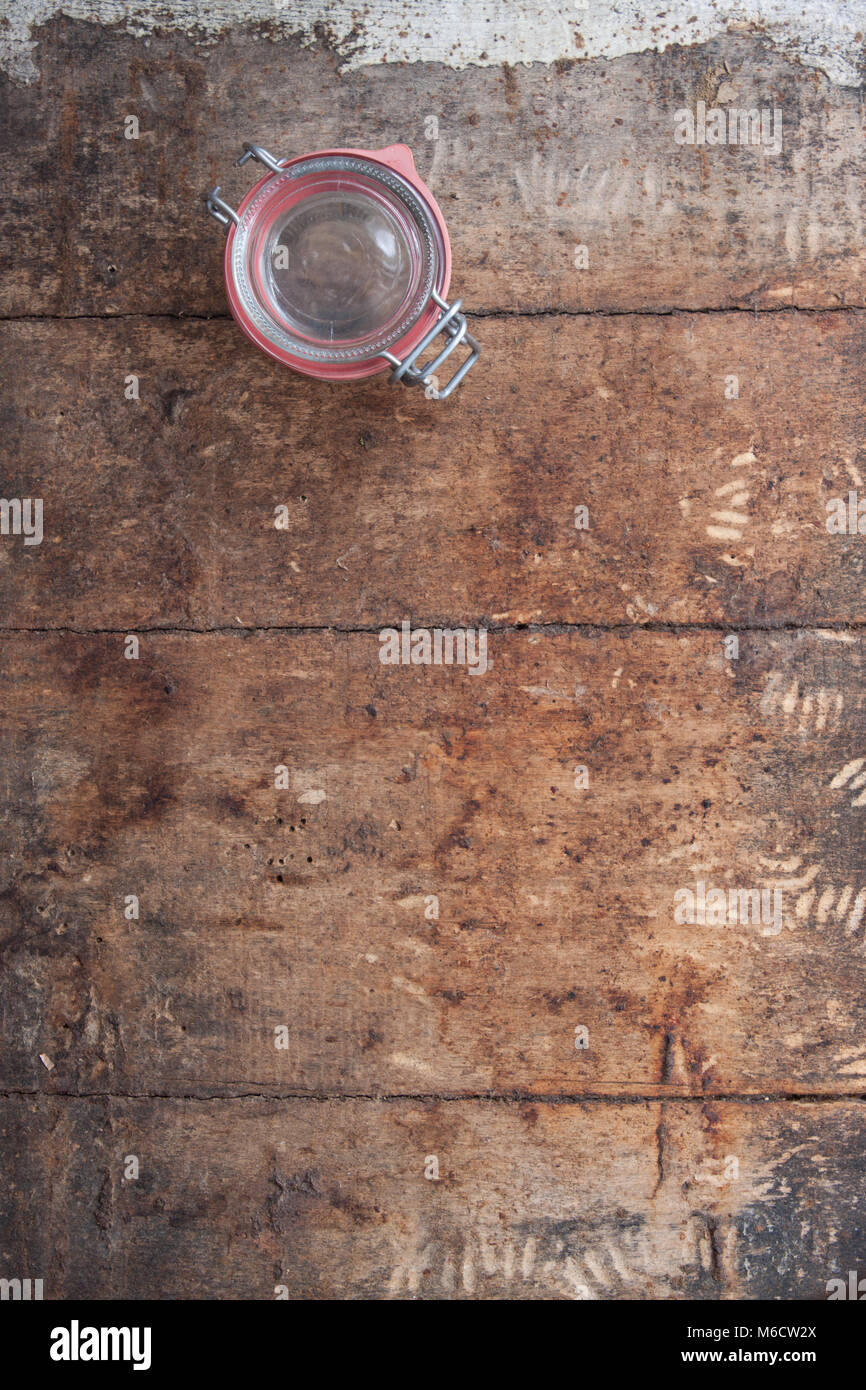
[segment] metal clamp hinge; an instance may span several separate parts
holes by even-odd
[[[217,186],[205,195],[205,202],[208,210],[220,224],[227,228],[232,223],[239,225],[239,215],[220,197],[221,187]],[[236,162],[240,167],[250,159],[254,159],[275,173],[282,172],[283,164],[262,147],[245,142],[243,146],[243,153]]]
[[[239,217],[235,210],[220,197],[221,188],[217,186],[205,195],[205,203],[208,211],[223,227],[228,227],[230,223],[239,224]]]
[[[479,357],[481,350],[479,343],[468,331],[466,320],[461,311],[462,301],[457,300],[450,306],[434,289],[431,297],[442,312],[434,325],[402,361],[387,351],[381,355],[395,367],[390,381],[425,387],[425,395],[432,399],[446,399],[460,383]],[[470,354],[448,381],[444,387],[439,387],[434,375],[442,363],[462,342],[469,348]],[[442,331],[448,336],[445,346],[430,363],[416,367],[419,358]]]

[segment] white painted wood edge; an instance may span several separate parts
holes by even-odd
[[[864,55],[862,34],[866,34],[866,0],[758,0],[753,4],[724,3],[720,0],[671,0],[663,5],[644,0],[423,0],[369,0],[365,5],[318,0],[175,0],[174,4],[148,0],[12,0],[0,31],[0,67],[17,81],[30,82],[38,78],[38,27],[57,14],[107,25],[120,24],[131,34],[145,37],[158,28],[175,29],[209,42],[227,30],[264,24],[275,37],[295,35],[312,44],[322,32],[348,69],[378,63],[430,62],[458,68],[474,65],[550,63],[563,58],[609,58],[682,44],[698,44],[728,32],[756,33],[768,38],[789,56],[821,70],[837,85],[858,86]]]

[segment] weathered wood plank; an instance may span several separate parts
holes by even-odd
[[[859,94],[783,58],[762,41],[734,34],[704,45],[617,59],[450,71],[434,63],[384,64],[341,73],[326,40],[316,48],[239,30],[206,45],[174,32],[141,38],[58,17],[42,27],[35,55],[41,78],[27,87],[3,78],[2,165],[8,221],[5,260],[13,269],[0,286],[0,307],[6,314],[224,313],[219,234],[202,212],[200,192],[218,181],[236,199],[249,185],[248,171],[231,171],[243,140],[253,139],[286,154],[350,144],[371,149],[406,141],[446,212],[455,249],[455,287],[470,308],[524,310],[638,308],[863,304],[864,144]],[[675,112],[701,101],[723,108],[779,110],[782,152],[732,145],[696,147],[675,143]],[[141,123],[137,141],[123,138],[129,114]],[[588,269],[575,269],[575,247],[587,246]]]
[[[44,1277],[46,1297],[273,1298],[279,1285],[293,1298],[631,1299],[636,1298],[825,1298],[827,1280],[858,1268],[864,1205],[860,1168],[864,1125],[863,1104],[730,1104],[533,1105],[273,1101],[106,1101],[45,1098],[4,1100],[0,1116],[8,1168],[0,1203],[13,1214],[3,1239],[2,1275]],[[125,1179],[130,1155],[138,1158],[138,1178]]]
[[[0,304],[0,359],[5,380],[3,496],[44,500],[42,544],[0,538],[0,730],[4,852],[0,866],[0,1277],[44,1277],[47,1297],[315,1297],[824,1298],[827,1280],[862,1266],[866,751],[862,688],[863,536],[826,532],[826,502],[864,488],[863,127],[860,98],[747,37],[607,62],[453,71],[428,63],[343,71],[324,30],[318,47],[243,29],[207,44],[173,32],[140,38],[57,17],[40,32],[37,84],[1,83],[7,265]],[[253,351],[229,321],[175,322],[168,316],[224,314],[219,233],[203,215],[199,192],[219,179],[233,198],[249,183],[231,164],[244,137],[287,151],[407,140],[446,212],[455,249],[454,291],[482,315],[483,361],[447,408],[375,382],[337,389],[292,377]],[[380,665],[377,630],[401,620],[490,626],[490,671]],[[783,150],[678,147],[673,112],[698,101],[780,111]],[[678,922],[677,894],[706,887],[782,894],[777,921]],[[835,312],[639,314],[632,311],[803,307]],[[139,630],[139,660],[123,659],[123,633]]]
[[[10,812],[3,872],[5,1084],[49,1089],[207,1094],[214,1090],[363,1093],[859,1093],[866,1070],[862,1033],[866,880],[863,875],[863,640],[839,633],[742,634],[738,660],[726,660],[721,634],[492,634],[489,671],[473,678],[464,667],[382,666],[376,633],[145,636],[138,661],[124,660],[121,636],[7,635],[0,644],[4,801]],[[718,925],[676,921],[677,892],[698,886],[767,892],[760,923],[738,907]],[[139,920],[124,917],[129,894],[140,899]],[[575,788],[577,765],[587,766],[588,788]],[[288,768],[288,787],[275,787],[276,767]]]
[[[7,535],[0,545],[0,621],[6,627],[385,625],[410,615],[419,622],[716,623],[748,625],[864,621],[863,536],[827,533],[827,503],[854,490],[866,510],[865,317],[860,314],[733,315],[486,321],[486,356],[447,407],[381,381],[337,388],[292,376],[250,347],[232,323],[152,321],[4,324],[0,354],[10,385],[1,417],[8,457],[4,496],[44,498],[44,541],[39,547]],[[139,376],[140,400],[124,398],[129,373]],[[739,399],[725,400],[727,374],[739,377]],[[283,505],[287,530],[274,527]]]

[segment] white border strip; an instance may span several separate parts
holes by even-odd
[[[120,24],[132,35],[145,36],[162,27],[209,40],[247,25],[267,25],[275,37],[294,35],[312,45],[322,31],[348,69],[382,63],[431,62],[457,69],[471,65],[549,63],[562,58],[611,58],[681,44],[694,45],[731,31],[763,34],[790,56],[821,70],[837,85],[858,86],[864,58],[866,0],[758,0],[752,5],[709,0],[553,0],[367,0],[364,5],[335,0],[177,0],[173,3],[109,0],[14,0],[5,7],[5,23],[0,26],[0,67],[19,82],[38,79],[36,29],[57,14],[107,25]]]

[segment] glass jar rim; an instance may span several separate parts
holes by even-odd
[[[301,157],[267,177],[238,209],[238,220],[232,231],[227,263],[240,312],[277,352],[324,366],[367,362],[378,357],[404,338],[424,315],[434,290],[438,291],[447,268],[438,221],[416,188],[394,168],[348,152]],[[252,244],[267,219],[284,204],[304,200],[306,178],[310,192],[322,191],[322,179],[347,174],[358,180],[357,191],[364,193],[363,182],[368,180],[371,199],[378,192],[409,219],[418,237],[420,248],[420,272],[409,299],[401,305],[398,313],[378,330],[344,346],[318,342],[287,330],[277,305],[272,310],[250,273],[249,258]]]

